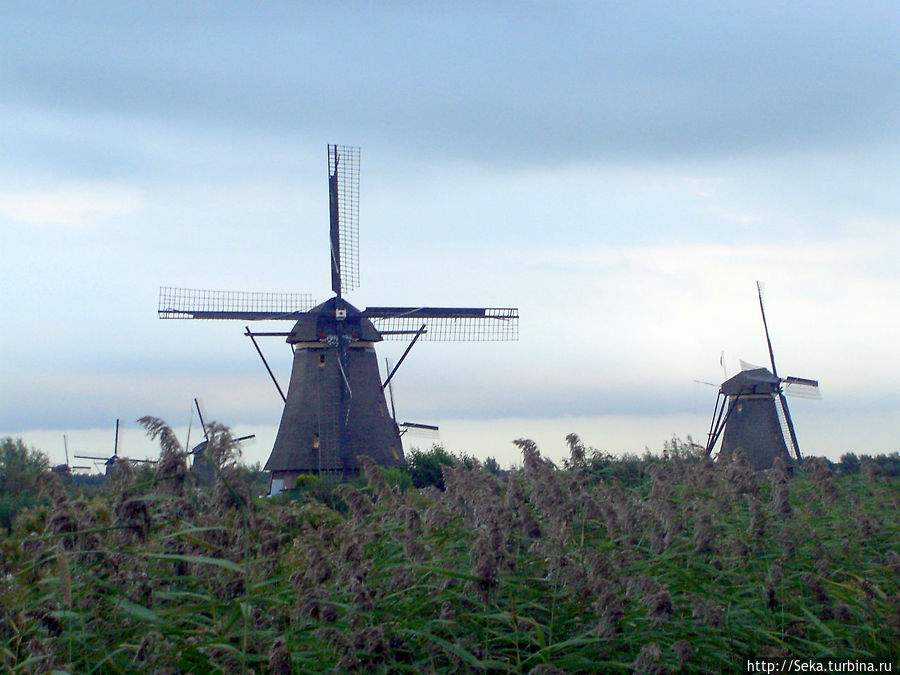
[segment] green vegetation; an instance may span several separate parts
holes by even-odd
[[[48,471],[50,463],[46,456],[37,450],[26,446],[21,439],[3,438],[0,442],[0,528],[10,532],[14,516],[24,508],[36,505],[38,501],[37,495],[41,476]]]
[[[436,444],[428,452],[413,448],[406,456],[408,472],[413,484],[417,488],[422,488],[433,486],[443,490],[444,486],[443,472],[445,468],[453,466],[457,461],[442,445]]]
[[[317,479],[302,480],[293,498],[257,499],[252,473],[236,462],[234,442],[224,427],[211,436],[215,483],[200,485],[186,469],[184,452],[163,422],[146,417],[143,424],[162,443],[161,459],[153,472],[138,473],[124,463],[99,493],[86,497],[69,492],[54,475],[38,474],[47,503],[22,509],[0,544],[0,669],[11,672],[491,672],[530,673],[619,671],[626,672],[743,672],[744,660],[761,656],[880,658],[896,662],[900,653],[900,480],[893,472],[900,459],[859,457],[832,465],[814,457],[793,473],[781,465],[758,475],[740,461],[722,467],[695,455],[691,443],[668,442],[663,454],[618,460],[584,447],[574,435],[568,438],[571,455],[559,469],[543,458],[532,442],[521,440],[523,467],[502,471],[436,448],[411,454],[409,472],[387,471],[369,464],[357,483],[334,487]]]

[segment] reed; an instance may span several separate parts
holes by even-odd
[[[255,500],[240,479],[223,429],[215,486],[199,485],[183,470],[183,451],[167,440],[163,423],[150,421],[147,428],[167,446],[156,474],[123,471],[101,496],[73,501],[60,486],[48,486],[49,505],[22,512],[2,542],[4,578],[0,582],[0,668],[9,672],[386,672],[497,672],[501,673],[731,671],[760,654],[897,660],[900,641],[900,485],[897,478],[869,470],[841,476],[812,461],[809,471],[753,473],[739,460],[726,467],[687,457],[647,458],[626,469],[569,437],[570,460],[557,469],[527,440],[521,441],[524,466],[498,475],[470,459],[444,467],[444,490],[401,488],[393,475],[365,461],[365,477],[325,501]]]

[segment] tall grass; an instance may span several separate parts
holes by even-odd
[[[90,500],[73,501],[59,486],[50,488],[52,505],[24,512],[2,544],[0,596],[0,667],[10,672],[451,672],[594,672],[607,669],[640,672],[741,670],[745,659],[766,655],[897,659],[900,642],[900,490],[897,479],[864,472],[836,478],[826,464],[814,461],[791,477],[783,467],[758,475],[739,462],[725,467],[681,456],[642,464],[637,474],[587,453],[575,437],[566,469],[556,469],[530,441],[521,441],[523,467],[498,476],[469,461],[444,468],[444,490],[401,488],[395,475],[367,463],[363,481],[341,487],[323,503],[251,499],[227,451],[220,454],[215,486],[193,484],[182,453],[155,420],[147,426],[169,445],[156,475],[142,478],[125,470],[112,490]]]

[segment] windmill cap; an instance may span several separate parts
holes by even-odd
[[[303,314],[295,324],[286,340],[289,344],[318,341],[324,336],[331,335],[336,332],[338,311],[346,315],[341,319],[344,333],[354,336],[357,340],[372,342],[382,341],[382,337],[370,320],[363,316],[361,311],[342,298],[333,297]]]
[[[720,389],[721,393],[730,396],[757,394],[775,394],[779,391],[780,380],[764,367],[743,371],[722,383]]]

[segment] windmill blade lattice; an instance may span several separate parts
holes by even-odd
[[[369,307],[362,314],[370,319],[385,340],[403,340],[418,332],[424,322],[426,329],[420,339],[428,341],[513,341],[518,339],[518,308],[449,308],[427,307],[414,308],[406,307]]]
[[[160,287],[158,312],[160,319],[198,319],[221,320],[237,319],[254,321],[259,320],[297,320],[300,314],[316,306],[311,294],[297,293],[227,291],[182,288],[172,287]]]
[[[344,292],[355,290],[359,285],[359,197],[360,147],[329,145],[328,152],[328,162],[332,263],[332,288],[339,296]]]
[[[818,381],[804,378],[793,377],[789,376],[783,380],[784,384],[783,391],[786,396],[815,400],[821,400],[822,396],[819,387]]]
[[[776,412],[777,419],[786,448],[789,454],[795,457],[800,458],[798,445],[795,442],[795,435],[792,430],[789,411],[783,395],[774,397],[773,402]]]

